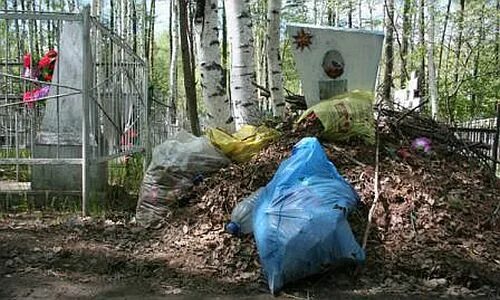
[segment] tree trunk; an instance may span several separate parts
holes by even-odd
[[[336,20],[335,13],[333,7],[333,5],[329,4],[327,8],[327,14],[328,14],[327,18],[328,26],[335,26],[335,18]]]
[[[133,46],[132,44],[133,50],[136,54],[138,50],[138,35],[137,37],[138,31],[138,19],[136,2],[135,0],[130,2],[132,3],[132,7],[131,5],[132,14],[132,40]]]
[[[442,58],[444,46],[445,39],[447,28],[450,12],[451,4],[452,0],[448,0],[447,8],[444,22],[442,36],[441,36],[439,56],[437,72],[438,73],[437,77],[439,78],[439,76],[442,64]]]
[[[484,18],[480,17],[478,21],[480,24],[477,43],[476,48],[476,56],[474,57],[473,78],[477,78],[479,75],[479,65],[481,54],[483,50],[484,32]],[[471,89],[471,99],[472,109],[471,113],[474,118],[476,111],[479,106],[476,88]],[[481,12],[484,12],[485,8],[485,3],[483,3],[481,8]]]
[[[353,26],[352,22],[353,14],[353,5],[352,1],[354,0],[348,0],[348,28],[352,28]]]
[[[411,30],[412,32],[411,23],[411,0],[404,0],[403,15],[403,24],[402,41],[401,56],[403,59],[401,63],[401,73],[400,82],[401,88],[406,88],[406,82],[408,78],[407,66],[405,64],[408,60],[409,44],[409,40],[411,37]]]
[[[37,57],[41,57],[42,53],[41,54],[41,49],[39,41],[39,32],[38,21],[34,20],[33,23],[33,30],[34,36],[33,34],[34,39],[35,55]],[[31,0],[31,8],[32,12],[36,12],[36,2],[35,0]]]
[[[23,43],[20,37],[21,37],[20,32],[19,20],[14,20],[15,28],[15,33],[17,45],[17,53],[18,57],[22,57],[23,55],[24,50],[22,48],[22,43]],[[14,10],[18,10],[17,0],[14,0],[13,2]]]
[[[274,116],[284,117],[284,109],[285,103],[283,95],[283,82],[280,53],[280,22],[281,0],[268,0],[268,20],[267,41],[268,45],[267,58],[269,77],[269,86]]]
[[[455,63],[454,80],[455,85],[457,85],[459,76],[460,64],[461,54],[463,30],[463,22],[465,6],[465,0],[460,0],[460,7],[458,19],[458,34],[456,42],[456,47],[455,51],[456,59]]]
[[[359,28],[363,28],[362,19],[362,0],[358,0],[358,24]]]
[[[222,21],[222,57],[224,80],[224,87],[226,91],[227,93],[228,91],[228,98],[230,105],[231,103],[231,96],[228,87],[229,86],[228,81],[228,44],[227,25],[227,21],[225,5],[225,1],[221,0],[222,6],[222,17],[221,15]]]
[[[372,0],[370,0],[369,5],[370,22],[370,28],[373,32],[374,28],[374,24],[373,9],[373,4]]]
[[[338,28],[340,25],[340,7],[339,0],[336,0],[335,3],[335,23]]]
[[[226,0],[226,10],[228,33],[231,46],[231,79],[230,83],[232,102],[234,113],[236,129],[240,129],[243,124],[258,124],[260,120],[260,113],[258,109],[257,89],[251,84],[255,79],[253,41],[252,22],[250,14],[250,0],[232,1],[234,0]]]
[[[178,26],[177,17],[178,19],[177,1],[171,1],[170,6],[170,44],[171,54],[170,58],[169,79],[169,98],[168,102],[170,107],[169,112],[170,124],[176,124],[177,120],[177,107],[176,103],[177,97],[177,74],[178,76],[177,67],[178,35]]]
[[[421,51],[424,51],[425,47],[425,0],[420,0],[419,11],[419,39],[420,47]],[[427,94],[425,90],[426,88],[425,79],[425,54],[421,54],[421,59],[418,77],[418,85],[419,95],[422,100]]]
[[[385,70],[384,75],[383,96],[383,100],[390,104],[392,107],[391,95],[391,91],[393,76],[392,77],[393,69],[393,63],[394,55],[393,50],[394,30],[393,26],[394,22],[394,0],[386,0],[384,5],[386,14],[385,25],[386,30],[385,45]]]
[[[205,105],[207,109],[208,125],[212,127],[221,127],[230,131],[234,129],[231,114],[230,107],[225,88],[223,67],[221,65],[221,58],[220,45],[218,35],[218,9],[217,4],[218,0],[197,0],[197,7],[195,19],[195,23],[198,40],[198,57],[201,74],[201,79],[202,93]]]
[[[429,86],[431,109],[431,115],[433,119],[437,119],[438,115],[438,96],[436,76],[435,72],[434,59],[434,34],[435,30],[434,7],[434,3],[432,2],[428,4],[429,25],[428,44],[427,50],[428,62],[428,72]]]
[[[53,34],[52,29],[54,25],[53,24],[49,19],[47,22],[47,41],[49,49],[51,49],[54,47],[53,38]],[[50,0],[46,0],[45,2],[46,8],[47,11],[51,11],[51,2]],[[17,25],[17,22],[16,23]]]
[[[463,28],[463,22],[465,6],[465,0],[460,0],[460,8],[458,18],[458,30],[456,43],[455,54],[455,61],[454,65],[455,65],[453,76],[454,87],[458,87],[459,81],[460,63],[461,55]],[[450,94],[448,102],[448,108],[449,118],[450,122],[454,122],[455,100],[455,96]]]
[[[313,20],[314,24],[318,25],[318,2],[317,0],[313,0]],[[267,1],[271,1],[273,0],[269,0]]]
[[[155,5],[156,0],[151,0],[150,7],[150,20],[148,34],[149,32],[148,41],[148,49],[150,61],[150,70],[153,70],[154,66],[154,57],[153,53],[154,49],[154,30],[156,6]]]
[[[495,59],[497,70],[500,69],[500,52],[499,54],[500,48],[500,0],[496,0],[496,22],[495,41]]]
[[[184,78],[184,83],[186,99],[186,108],[190,123],[192,134],[200,137],[201,133],[197,110],[196,87],[195,78],[192,69],[190,53],[188,37],[189,29],[189,22],[187,12],[187,0],[178,0],[179,10],[180,33],[181,47],[183,48],[182,55]]]
[[[267,48],[266,46],[267,42],[264,37],[261,33],[261,31],[257,31],[255,35],[256,39],[254,43],[255,50],[256,70],[256,81],[260,86],[267,87],[267,75],[265,63],[266,63],[266,58]],[[261,110],[265,110],[265,103],[266,101],[263,95],[263,91],[258,90],[259,106]]]

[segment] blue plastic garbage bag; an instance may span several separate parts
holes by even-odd
[[[267,278],[270,290],[274,294],[280,291],[284,284],[323,271],[325,267],[348,260],[358,263],[365,262],[365,253],[356,240],[347,221],[347,214],[355,208],[359,201],[359,197],[353,188],[338,172],[335,167],[328,159],[321,145],[316,138],[304,138],[294,146],[291,157],[283,161],[272,179],[264,189],[255,207],[253,218],[254,235],[264,272]]]

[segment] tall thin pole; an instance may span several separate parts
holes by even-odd
[[[90,129],[89,131],[89,118],[90,82],[91,78],[90,74],[91,70],[90,59],[88,48],[90,41],[90,24],[89,22],[90,8],[87,4],[82,11],[83,22],[82,45],[83,49],[82,58],[83,64],[82,69],[83,73],[82,80],[82,111],[83,115],[82,120],[82,215],[86,216],[88,211],[87,211],[89,196],[89,179],[88,175],[89,151],[88,146]]]

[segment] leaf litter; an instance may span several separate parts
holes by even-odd
[[[176,294],[191,290],[200,290],[218,294],[228,293],[236,287],[256,293],[265,287],[257,252],[252,237],[234,238],[225,232],[224,228],[236,203],[269,181],[282,160],[288,157],[294,144],[304,137],[318,132],[288,129],[288,133],[262,151],[249,162],[230,165],[207,178],[184,197],[188,202],[173,209],[171,216],[158,228],[141,228],[128,218],[116,216],[111,220],[60,217],[57,223],[53,217],[35,218],[23,214],[5,215],[0,219],[0,277],[17,272],[30,272],[35,269],[49,270],[55,274],[83,274],[77,279],[87,281],[90,274],[116,280],[139,277],[152,278],[158,287],[169,287],[167,293]],[[497,293],[496,287],[500,286],[500,219],[495,213],[500,201],[500,184],[483,168],[474,161],[448,151],[443,146],[431,156],[412,155],[401,158],[394,152],[402,144],[391,135],[383,133],[381,137],[380,178],[380,196],[367,246],[367,261],[361,273],[355,275],[340,268],[304,280],[285,289],[295,295],[324,295],[331,286],[357,294],[398,293],[410,294],[485,295]],[[360,194],[363,204],[349,219],[358,241],[363,235],[369,208],[374,198],[373,180],[375,147],[354,142],[338,144],[324,143],[327,155]]]

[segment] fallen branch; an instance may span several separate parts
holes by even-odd
[[[288,90],[285,88],[284,90],[286,91],[288,95],[284,96],[286,102],[292,105],[297,109],[303,110],[308,108],[305,101],[305,97],[301,95],[297,95],[292,93]],[[266,88],[253,81],[252,80],[252,84],[260,90],[261,90],[261,95],[264,97],[269,98],[270,96],[270,91]]]
[[[345,150],[334,145],[330,144],[326,144],[327,147],[338,152],[350,161],[362,167],[366,167],[366,164],[363,163],[357,160],[346,152]]]
[[[405,117],[409,115],[415,111],[419,108],[426,104],[428,101],[429,100],[424,100],[426,101],[423,101],[418,105],[410,110],[406,112],[396,120],[396,124],[400,123]]]

